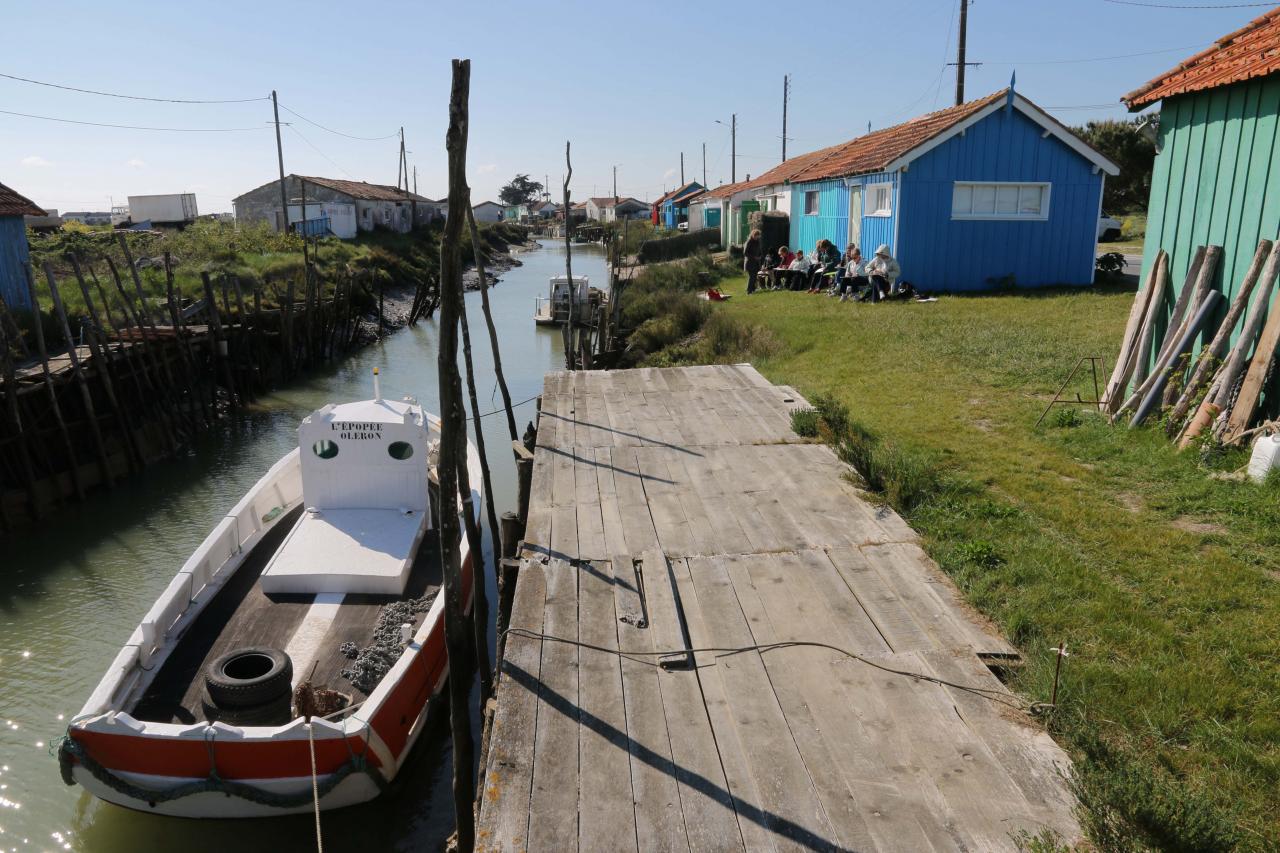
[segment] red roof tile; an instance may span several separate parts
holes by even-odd
[[[45,211],[37,206],[30,200],[5,185],[0,184],[0,216],[45,216]]]
[[[794,182],[810,181],[882,171],[898,158],[930,140],[992,104],[1005,98],[1009,90],[1005,89],[976,100],[921,116],[900,124],[870,133],[829,149],[830,153],[793,175],[790,180]]]
[[[1132,110],[1138,110],[1167,97],[1210,89],[1280,72],[1280,7],[1257,18],[1244,27],[1217,40],[1213,46],[1190,58],[1139,88],[1120,98]]]

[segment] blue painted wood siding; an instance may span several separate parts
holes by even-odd
[[[1081,285],[1092,283],[1102,174],[1094,174],[1092,164],[1053,136],[1044,137],[1042,128],[1017,111],[1001,109],[912,162],[902,178],[897,256],[905,278],[924,290],[963,291],[989,289],[993,280],[1012,275],[1018,286]],[[980,221],[951,219],[953,188],[955,181],[1050,182],[1050,215],[1045,221]]]
[[[844,178],[795,185],[792,189],[792,204],[790,230],[791,247],[811,251],[818,239],[829,239],[842,251],[848,242],[850,191]],[[849,179],[852,183],[863,185],[864,213],[862,220],[860,245],[866,253],[883,243],[894,249],[894,227],[899,201],[898,178],[897,173],[877,173]],[[885,183],[893,185],[893,197],[890,216],[866,216],[867,204],[866,186]],[[817,214],[805,214],[805,193],[819,191],[819,209]]]
[[[896,257],[900,254],[897,242],[900,238],[900,233],[897,229],[897,222],[902,210],[903,196],[900,175],[896,173],[880,173],[861,176],[858,180],[863,185],[863,213],[860,246],[864,255],[871,255],[879,245],[889,245],[891,253]],[[871,206],[868,188],[873,185],[887,183],[892,185],[891,215],[887,216],[872,216],[867,214]]]
[[[0,295],[9,309],[30,310],[30,303],[24,269],[29,260],[29,250],[23,217],[18,216],[0,217]]]

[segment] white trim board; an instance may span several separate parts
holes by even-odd
[[[1119,174],[1119,167],[1108,158],[1100,154],[1069,131],[1032,102],[1015,92],[1013,100],[1013,106],[1056,138],[1107,174],[1114,176]],[[1001,98],[932,138],[907,152],[886,166],[884,172],[904,170],[911,162],[956,136],[962,136],[966,130],[1006,106],[1008,100]]]

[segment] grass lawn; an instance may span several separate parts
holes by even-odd
[[[947,485],[908,514],[936,560],[1021,649],[1027,662],[1014,686],[1037,701],[1049,701],[1055,646],[1065,640],[1070,652],[1052,728],[1075,753],[1085,819],[1099,844],[1107,849],[1144,849],[1133,838],[1160,849],[1277,849],[1280,828],[1280,484],[1259,485],[1211,479],[1195,452],[1177,455],[1160,432],[1111,427],[1081,406],[1081,417],[1051,415],[1038,430],[1033,424],[1080,355],[1098,355],[1109,374],[1134,294],[1117,288],[944,298],[933,304],[841,304],[827,297],[785,292],[747,295],[741,275],[720,285],[735,298],[715,309],[771,330],[780,345],[756,365],[771,381],[793,385],[806,395],[829,394],[847,403],[854,419],[902,448],[934,457],[948,472]],[[1246,458],[1239,451],[1217,460],[1214,467],[1236,469]],[[1087,377],[1072,388],[1086,398],[1093,392]]]

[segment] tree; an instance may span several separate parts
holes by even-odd
[[[542,192],[544,188],[542,183],[531,180],[528,174],[517,174],[511,181],[500,190],[499,199],[502,204],[509,206],[515,206],[534,202]]]
[[[1139,119],[1094,121],[1074,129],[1083,139],[1118,165],[1121,172],[1116,176],[1107,176],[1102,207],[1109,212],[1128,212],[1145,210],[1148,203],[1153,165],[1156,152],[1151,138],[1139,129]]]

